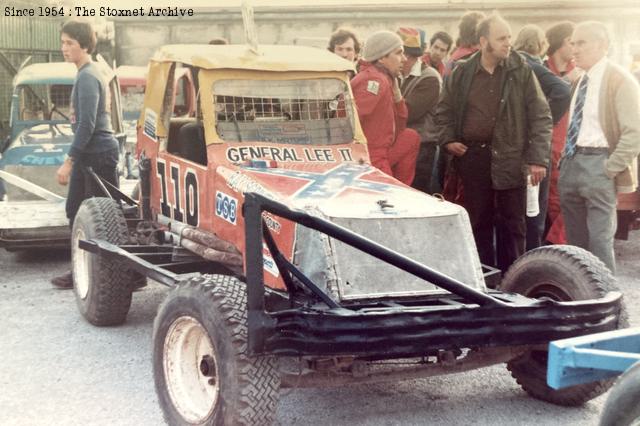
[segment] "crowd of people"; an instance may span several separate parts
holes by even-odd
[[[590,251],[615,273],[613,243],[617,220],[616,208],[618,196],[635,192],[638,185],[637,159],[640,152],[640,89],[633,75],[607,58],[610,42],[607,26],[599,22],[558,22],[545,31],[537,25],[525,25],[513,40],[509,23],[497,13],[489,15],[474,11],[462,15],[455,44],[450,34],[439,30],[429,39],[424,29],[407,27],[372,33],[362,44],[354,30],[340,28],[331,35],[328,50],[355,63],[356,71],[350,83],[373,165],[402,182],[430,194],[439,193],[451,201],[461,204],[468,212],[481,262],[505,271],[522,253],[545,244],[572,244]],[[527,211],[527,196],[537,192],[537,211]],[[527,187],[537,187],[538,191],[527,191]]]

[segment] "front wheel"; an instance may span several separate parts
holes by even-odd
[[[563,302],[601,298],[611,291],[616,291],[615,278],[602,262],[589,252],[574,246],[555,245],[542,247],[528,252],[517,260],[507,272],[501,284],[501,291],[518,293],[531,298],[554,300]],[[611,379],[556,390],[548,386],[546,381],[548,354],[546,349],[532,349],[507,363],[507,367],[520,386],[530,395],[541,400],[563,406],[578,406],[604,393],[613,384]],[[623,304],[618,319],[617,329],[627,327],[626,311]]]
[[[280,377],[276,358],[263,356],[248,356],[247,351],[247,330],[246,285],[233,277],[218,275],[196,277],[172,290],[160,308],[154,324],[153,343],[153,368],[156,391],[167,423],[171,425],[257,425],[270,424],[274,421],[280,386]]]
[[[608,397],[603,410],[600,421],[600,426],[636,426],[640,425],[640,362],[636,362],[633,366],[626,371],[618,380],[612,389]]]
[[[125,322],[131,303],[132,289],[145,279],[139,274],[123,267],[122,263],[109,257],[93,254],[78,247],[79,240],[99,239],[115,245],[127,244],[129,240],[127,224],[122,210],[117,202],[108,198],[89,198],[82,203],[74,221],[72,232],[72,269],[76,301],[81,314],[91,323],[98,326],[118,325]]]

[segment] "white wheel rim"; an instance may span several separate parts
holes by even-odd
[[[219,375],[216,352],[205,329],[195,318],[183,316],[176,319],[171,325],[164,340],[163,355],[163,369],[169,395],[174,406],[182,417],[189,423],[200,423],[209,418],[215,407],[219,392]],[[209,375],[205,375],[201,369],[201,365],[205,356],[209,356],[211,366]]]
[[[73,242],[72,262],[74,285],[78,295],[82,300],[86,299],[89,289],[89,267],[91,259],[91,253],[85,250],[80,249],[78,246],[79,240],[86,240],[85,232],[80,228],[76,231]]]

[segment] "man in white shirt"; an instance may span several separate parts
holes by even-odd
[[[591,21],[577,24],[571,41],[577,66],[585,71],[574,89],[570,111],[570,119],[566,143],[560,165],[559,190],[568,243],[590,250],[615,273],[615,261],[613,247],[613,239],[616,227],[616,192],[633,192],[637,186],[637,157],[640,152],[640,90],[637,83],[627,71],[609,61],[606,57],[609,45],[608,31],[602,23]]]

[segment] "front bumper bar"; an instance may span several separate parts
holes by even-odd
[[[314,310],[295,309],[262,316],[263,327],[260,333],[254,333],[253,337],[264,336],[264,341],[254,341],[255,347],[262,347],[264,353],[288,356],[334,356],[343,355],[364,356],[372,358],[391,358],[424,355],[438,350],[449,349],[544,344],[552,340],[616,329],[622,296],[619,292],[610,292],[602,299],[571,302],[537,301],[531,304],[502,307],[470,305],[428,307],[392,308],[361,312],[344,309]]]

